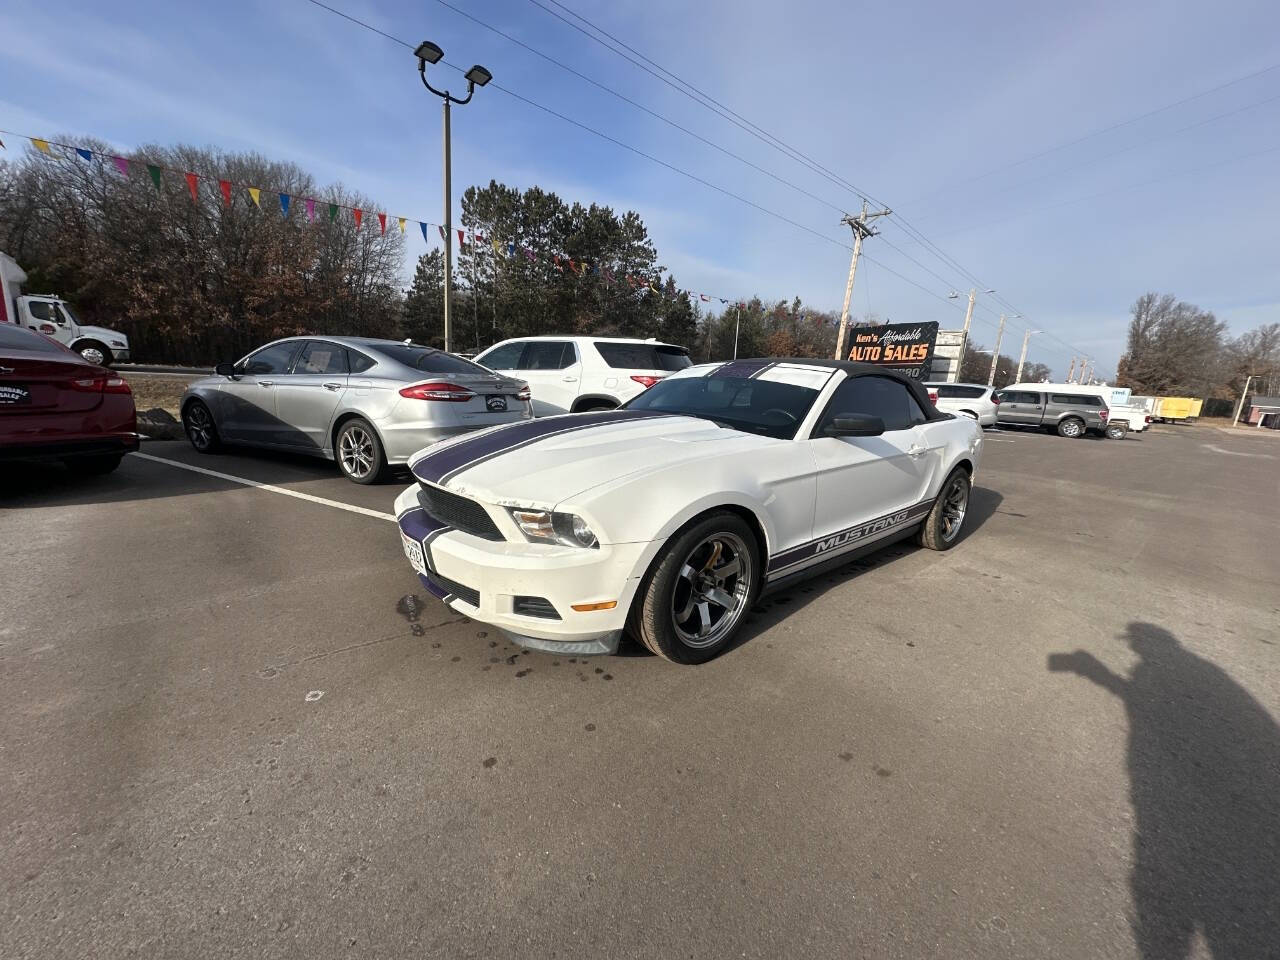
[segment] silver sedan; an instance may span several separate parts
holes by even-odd
[[[183,396],[181,410],[185,432],[197,451],[212,453],[224,442],[306,453],[336,461],[343,474],[357,483],[374,483],[389,465],[404,464],[412,454],[437,441],[461,433],[532,417],[529,389],[524,382],[497,374],[461,357],[411,343],[366,338],[291,337],[269,343],[236,362],[218,364],[214,375],[193,382]]]

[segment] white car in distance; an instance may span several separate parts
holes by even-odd
[[[535,417],[613,409],[622,405],[671,373],[690,367],[692,363],[685,348],[655,340],[576,336],[541,336],[507,340],[497,344],[475,357],[475,362],[497,372],[524,380],[530,387]]]
[[[975,420],[984,428],[994,427],[997,420],[998,401],[994,387],[978,384],[942,382],[926,382],[924,385],[931,395],[936,394],[935,405],[940,411],[968,417]]]

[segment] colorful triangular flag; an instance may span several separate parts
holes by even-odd
[[[385,212],[378,212],[377,217],[380,228],[380,234],[385,234],[386,222],[386,216]]]
[[[458,229],[457,231],[459,247],[460,252],[465,248],[465,234],[463,229]]]
[[[157,190],[161,188],[162,170],[159,166],[152,164],[147,164],[147,170]]]
[[[441,224],[437,227],[442,243],[447,242],[447,237],[445,229]]]
[[[41,152],[47,155],[51,154],[50,145],[47,141],[37,138],[30,138],[30,141],[35,148]]]
[[[128,176],[128,159],[114,155],[113,162],[120,174],[124,176]]]
[[[195,173],[189,172],[185,174],[185,179],[193,202],[198,202],[198,177]]]
[[[305,205],[306,215],[308,222],[312,221],[314,217],[315,201],[312,197],[305,200]]]
[[[356,230],[359,231],[361,227],[363,212],[361,208],[353,208],[353,213]]]
[[[420,221],[420,229],[425,243],[429,243],[427,231],[427,224]]]
[[[232,198],[231,189],[231,183],[226,180],[219,180],[219,187],[224,203],[224,207],[230,207]]]
[[[75,151],[78,156],[87,161],[92,161],[93,156],[92,151],[82,148],[75,148]]]
[[[283,217],[287,217],[289,213],[291,198],[287,193],[279,193],[279,199]]]
[[[252,187],[248,187],[247,190],[254,205],[260,208],[260,188]]]
[[[398,226],[402,236],[405,232],[406,228],[406,217],[398,217]]]
[[[332,223],[336,218],[339,208],[338,204],[330,203],[328,205],[329,219]]]

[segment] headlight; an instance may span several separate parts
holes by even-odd
[[[510,508],[511,517],[528,541],[542,543],[553,543],[586,548],[598,548],[598,539],[583,519],[573,514],[530,509]]]
[[[127,347],[127,342],[120,340],[113,340],[111,345],[117,347]]]

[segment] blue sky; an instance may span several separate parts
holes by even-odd
[[[1280,6],[1266,2],[898,3],[633,0],[563,2],[894,209],[1026,316],[1010,322],[1003,350],[1015,353],[1027,326],[1053,334],[1032,337],[1030,355],[1064,373],[1073,348],[1096,356],[1100,373],[1110,374],[1123,347],[1129,304],[1146,289],[1170,292],[1214,311],[1237,332],[1280,318],[1280,68],[1025,163],[1024,158],[1280,63]],[[225,0],[219,4],[9,0],[0,15],[0,127],[40,135],[94,135],[125,149],[146,142],[211,144],[296,161],[325,182],[340,180],[376,198],[388,213],[440,220],[440,103],[420,88],[411,52],[301,0]],[[722,297],[800,297],[820,308],[840,308],[848,252],[488,88],[454,115],[454,184],[503,182],[553,189],[565,198],[638,210],[681,285]],[[842,242],[849,241],[836,209],[768,178],[555,67],[433,0],[330,0],[331,4],[409,42],[430,37],[463,67],[479,61],[505,86]],[[451,0],[455,5],[839,207],[857,207],[856,194],[803,168],[524,0]],[[852,309],[902,322],[935,320],[957,328],[963,303],[944,296],[974,285],[959,270],[918,246],[892,217],[860,266]],[[980,295],[974,337],[990,347],[1001,304]],[[458,75],[442,67],[436,76],[461,90]],[[931,295],[893,276],[887,266],[926,287]]]

